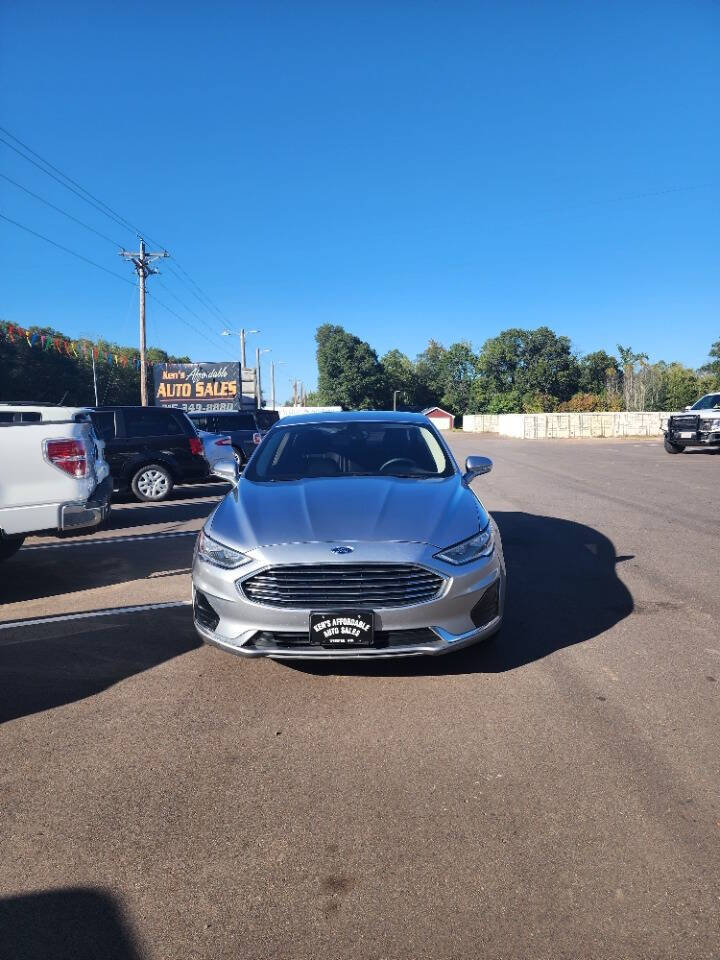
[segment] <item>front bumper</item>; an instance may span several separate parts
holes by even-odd
[[[110,500],[113,489],[112,477],[108,475],[97,486],[87,501],[82,502],[63,504],[60,509],[60,529],[64,531],[87,527],[97,526],[106,518],[110,511]]]
[[[308,633],[310,608],[290,608],[260,604],[248,600],[238,587],[237,582],[268,566],[297,563],[328,563],[328,543],[278,545],[253,552],[253,563],[234,570],[223,570],[196,558],[193,567],[193,611],[196,630],[204,641],[239,656],[281,659],[366,659],[443,654],[469,646],[491,636],[499,630],[502,622],[506,589],[506,575],[501,543],[496,529],[494,552],[474,563],[455,567],[431,556],[438,549],[424,544],[355,544],[352,562],[415,563],[432,569],[446,578],[437,598],[410,606],[375,608],[376,633],[383,638],[373,647],[326,648],[298,642],[298,637]],[[213,617],[203,616],[204,604],[209,604]]]
[[[671,427],[664,431],[666,437],[670,442],[680,446],[705,446],[720,445],[720,431],[712,431],[700,429],[696,431],[688,431],[676,430]]]

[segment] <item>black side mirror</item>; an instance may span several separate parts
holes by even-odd
[[[466,483],[471,482],[474,478],[491,472],[493,464],[489,458],[481,456],[470,456],[466,458],[465,467],[465,473],[463,479]]]

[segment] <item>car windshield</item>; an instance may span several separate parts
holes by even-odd
[[[711,394],[702,398],[693,405],[691,409],[696,410],[700,410],[720,408],[720,393],[716,394]]]
[[[258,482],[289,481],[321,477],[357,477],[388,476],[421,478],[446,477],[452,475],[454,469],[441,444],[430,428],[414,424],[353,421],[349,423],[301,424],[276,427],[265,439],[245,471],[246,479]]]

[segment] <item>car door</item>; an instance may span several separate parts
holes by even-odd
[[[189,423],[185,423],[182,413],[172,410],[141,408],[127,408],[125,412],[126,430],[135,437],[145,463],[156,462],[169,468],[176,482],[182,482],[187,475],[192,473],[195,466],[195,459],[189,443],[189,436],[193,428]]]
[[[115,412],[116,426],[116,436],[111,445],[113,458],[116,468],[112,470],[114,478],[122,485],[129,484],[134,474],[142,466],[154,461],[152,441],[157,429],[150,413],[151,408],[135,407],[117,408]]]

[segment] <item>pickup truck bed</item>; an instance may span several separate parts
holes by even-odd
[[[57,532],[99,525],[108,515],[112,484],[108,466],[89,419],[74,419],[52,421],[0,423],[0,559],[14,552],[27,534],[43,531]]]

